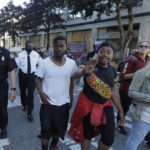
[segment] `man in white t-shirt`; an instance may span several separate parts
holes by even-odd
[[[63,140],[65,134],[68,122],[69,114],[69,110],[72,104],[73,96],[73,81],[72,77],[77,70],[77,66],[74,60],[71,59],[64,56],[65,52],[66,52],[67,46],[66,38],[62,36],[57,36],[53,41],[54,52],[54,56],[51,56],[43,60],[40,64],[38,68],[36,73],[37,77],[37,88],[40,95],[41,101],[42,102],[40,112],[41,134],[39,137],[41,138],[42,150],[47,150],[48,148],[48,144],[51,137],[53,137],[50,146],[50,150],[57,150],[57,143],[60,136]]]

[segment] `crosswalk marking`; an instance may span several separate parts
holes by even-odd
[[[126,118],[125,116],[126,121],[132,122],[132,121],[131,117],[126,116]],[[117,117],[117,112],[114,112],[115,117]]]
[[[72,150],[80,150],[81,149],[80,144],[76,144],[71,138],[65,138],[65,140],[60,142],[62,142],[62,143],[66,145]],[[126,116],[126,122],[124,126],[130,129],[131,129],[131,128],[132,124],[131,126],[132,119],[130,117]],[[93,138],[91,142],[91,145],[97,148],[98,147],[98,143],[96,141],[95,143],[95,138]],[[67,129],[68,131],[71,125],[69,122]],[[114,113],[115,117],[117,116],[117,112]],[[111,150],[113,150],[113,148],[108,149]]]
[[[98,147],[98,142],[91,142],[91,146],[92,145],[96,147]]]
[[[10,102],[12,101],[8,100],[8,108],[17,107],[17,106],[21,106],[21,102],[20,97],[21,96],[17,95],[15,100],[13,101],[15,102]]]
[[[70,136],[69,138],[67,137],[66,136],[64,141],[62,140],[59,141],[64,144],[70,148],[72,150],[80,150],[81,148],[80,144],[76,144],[75,141],[72,140]],[[98,147],[98,143],[96,141],[95,143],[95,138],[93,138],[91,142],[91,145],[95,147]],[[69,122],[68,125],[67,129],[68,131],[71,125]],[[109,150],[113,150],[111,147]]]
[[[2,147],[9,145],[10,144],[8,139],[1,139],[0,142],[0,150],[4,150],[4,148]]]
[[[71,145],[69,148],[72,150],[80,150],[81,148],[81,146],[79,145]]]
[[[81,148],[80,144],[76,144],[69,136],[69,138],[67,137],[66,136],[64,141],[62,140],[59,141],[62,143],[72,150],[80,150]],[[16,100],[12,103],[11,103],[9,99],[8,108],[16,107],[17,106],[21,106],[20,96],[17,96]],[[4,149],[3,147],[7,145],[9,145],[9,143],[8,139],[3,139],[5,140],[0,140],[0,150],[4,150]],[[125,127],[130,128],[131,128],[131,124],[129,123],[128,122],[132,122],[131,118],[127,116],[126,119],[126,121],[129,121],[125,124]],[[98,145],[98,141],[95,141],[95,138],[93,138],[91,143],[92,147],[93,145],[96,149]],[[78,87],[77,90],[80,91],[82,90],[82,87]],[[71,124],[69,122],[67,130],[69,130]],[[80,93],[76,92],[78,93],[74,93],[74,95],[78,95]],[[117,114],[115,111],[115,116],[117,116]],[[113,148],[108,149],[111,150],[113,150]]]
[[[81,148],[80,144],[76,144],[72,139],[66,137],[64,141],[62,140],[60,140],[60,142],[66,145],[72,150],[80,150]],[[98,143],[96,142],[91,142],[91,144],[92,146],[97,147],[98,145]],[[111,147],[109,150],[113,150]],[[93,140],[92,139],[92,141],[93,141]]]
[[[132,125],[131,124],[126,122],[124,125],[126,127],[130,129],[132,128]]]
[[[125,118],[126,120],[126,124],[125,122],[124,126],[130,129],[132,128],[132,124],[130,123],[132,123],[132,119],[130,117],[126,116]],[[115,117],[117,117],[117,112],[114,112]],[[128,122],[129,122],[129,123],[128,124]]]
[[[64,142],[63,140],[59,140],[62,141],[60,142],[66,145],[72,150],[80,150],[80,148],[81,148],[79,144],[77,144],[70,138],[65,137],[65,138]]]
[[[16,98],[13,103],[10,102],[10,98],[8,101],[8,108],[17,107],[17,106],[21,106],[20,96],[18,95],[17,94]],[[4,150],[4,148],[2,147],[9,145],[10,144],[8,138],[4,139],[0,139],[0,150]]]

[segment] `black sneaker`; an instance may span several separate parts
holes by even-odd
[[[150,149],[150,141],[147,141],[146,143],[146,147],[147,145]]]
[[[1,129],[0,138],[5,139],[3,138],[7,138],[7,130],[5,129]]]
[[[30,113],[28,115],[27,113],[27,118],[31,123],[33,121],[33,117],[31,113]]]
[[[26,111],[26,106],[23,106],[22,109],[22,111]]]
[[[117,126],[117,128],[118,132],[119,132],[124,135],[127,135],[127,133],[123,126]]]

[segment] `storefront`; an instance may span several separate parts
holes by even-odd
[[[85,42],[85,49],[86,51],[90,51],[90,44],[91,34],[91,30],[80,30],[76,31],[71,31],[67,32],[67,42],[76,42],[74,41],[78,42],[76,41],[81,42]]]

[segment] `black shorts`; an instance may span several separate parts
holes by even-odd
[[[113,144],[114,140],[114,126],[115,128],[114,114],[113,107],[108,106],[104,108],[104,110],[106,117],[106,123],[105,125],[95,126],[91,125],[90,123],[91,113],[90,113],[83,118],[83,123],[84,133],[84,137],[89,140],[91,140],[94,134],[95,129],[98,128],[100,129],[101,136],[101,140],[104,145],[111,146]]]
[[[69,105],[68,103],[61,106],[49,105],[42,104],[40,110],[40,117],[41,131],[41,135],[39,137],[43,139],[51,139],[49,138],[55,134],[59,134],[60,137],[64,140],[65,133],[67,128],[69,116]]]

